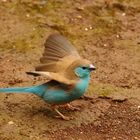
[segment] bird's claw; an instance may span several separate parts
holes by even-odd
[[[72,117],[65,116],[60,112],[59,111],[56,107],[55,109],[56,113],[60,115],[55,117],[58,118],[60,118],[64,120],[68,120],[66,121],[73,119]]]
[[[57,118],[62,119],[67,121],[75,119],[73,117],[63,116],[55,116],[55,118]]]
[[[75,106],[69,105],[68,108],[69,110],[76,111],[80,111],[81,109],[80,108]]]
[[[80,111],[81,110],[80,107],[74,106],[70,104],[65,104],[67,105],[60,106],[68,110],[76,111]]]

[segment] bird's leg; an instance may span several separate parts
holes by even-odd
[[[60,117],[65,120],[69,120],[73,119],[73,118],[66,116],[65,116],[56,108],[54,109],[57,113],[58,114],[60,115],[55,117],[59,118],[60,118]]]
[[[59,106],[52,106],[52,109],[60,116],[56,116],[56,118],[60,118],[64,120],[70,120],[74,118],[70,117],[69,117],[62,114],[58,109]]]
[[[80,108],[72,105],[69,103],[66,104],[61,106],[61,107],[65,107],[63,108],[74,111],[80,111]]]

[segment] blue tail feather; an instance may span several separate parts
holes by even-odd
[[[0,88],[0,92],[29,92],[30,90],[30,88],[28,87],[14,87],[12,88]]]
[[[45,91],[47,88],[47,86],[43,84],[43,85],[28,87],[20,87],[6,88],[0,88],[0,92],[4,92],[9,93],[13,92],[20,93],[33,93],[38,95],[42,95]]]

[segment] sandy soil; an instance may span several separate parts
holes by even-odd
[[[109,3],[104,0],[86,0],[73,0],[65,2],[62,0],[52,0],[48,1],[42,0],[1,0],[0,3],[0,73],[0,87],[30,86],[36,84],[44,83],[44,78],[36,78],[26,75],[26,71],[33,70],[35,65],[39,64],[39,59],[43,51],[43,45],[45,40],[50,33],[59,32],[67,37],[75,46],[81,55],[82,56],[92,61],[97,68],[96,73],[93,73],[89,88],[85,95],[93,98],[91,99],[80,99],[71,103],[76,106],[80,106],[81,110],[79,111],[72,111],[61,109],[61,111],[68,116],[74,117],[74,120],[66,121],[54,118],[55,112],[51,110],[47,104],[39,98],[31,94],[8,94],[0,93],[0,140],[74,140],[140,140],[140,0],[114,0]]]

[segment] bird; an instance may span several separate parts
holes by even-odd
[[[88,87],[90,79],[91,71],[95,70],[96,69],[94,65],[88,60],[81,57],[74,46],[72,44],[67,38],[62,35],[58,33],[53,34],[49,35],[44,44],[44,51],[40,59],[40,63],[35,67],[35,70],[27,72],[26,73],[33,76],[42,76],[46,78],[47,80],[48,81],[41,84],[27,87],[14,87],[0,88],[0,93],[5,93],[3,92],[10,93],[31,93],[36,95],[40,97],[50,105],[58,115],[61,118],[65,120],[70,120],[70,117],[66,116],[63,114],[58,110],[59,106],[66,106],[70,107],[69,103],[83,96]]]

